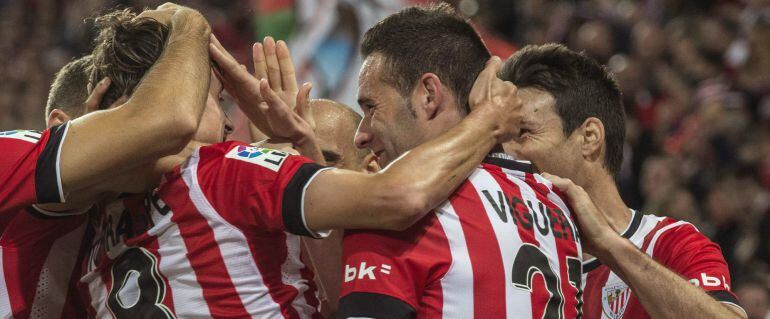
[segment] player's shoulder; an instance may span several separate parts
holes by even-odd
[[[689,222],[668,217],[660,217],[653,215],[646,215],[642,218],[655,223],[651,230],[645,237],[645,241],[643,249],[650,255],[662,258],[688,252],[693,252],[711,250],[719,251],[718,245],[713,242],[694,225]]]

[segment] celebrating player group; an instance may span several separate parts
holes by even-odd
[[[589,57],[555,44],[526,46],[505,61],[491,55],[474,28],[448,5],[411,6],[387,17],[366,32],[359,46],[363,60],[358,79],[358,102],[364,117],[339,102],[310,98],[311,84],[298,85],[288,45],[269,36],[252,47],[253,73],[234,59],[219,42],[204,17],[193,9],[170,3],[138,13],[120,9],[95,18],[98,34],[93,52],[66,65],[54,79],[46,109],[46,131],[19,130],[0,133],[0,318],[585,318],[747,318],[730,287],[730,274],[720,249],[689,223],[633,211],[621,199],[615,180],[623,155],[625,116],[619,88],[605,68]],[[227,140],[234,128],[219,104],[225,91],[249,119],[254,140],[247,143]]]

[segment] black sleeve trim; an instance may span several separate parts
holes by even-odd
[[[415,309],[403,301],[387,295],[381,294],[360,292],[356,292],[343,297],[340,301],[337,316],[338,319],[344,319],[352,317],[364,317],[382,319],[391,319],[414,318],[416,314]]]
[[[35,189],[38,204],[51,203],[63,203],[64,199],[59,168],[61,145],[66,135],[68,127],[68,122],[51,128],[50,127],[49,138],[43,150],[37,160],[35,172]]]
[[[58,212],[48,211],[38,207],[36,205],[32,205],[26,208],[28,213],[37,218],[42,219],[59,219],[82,215],[87,213],[91,210],[93,206],[92,206],[87,209],[75,210],[62,212]]]
[[[718,291],[707,291],[707,295],[708,294],[718,301],[732,303],[736,305],[740,305],[737,299],[730,293],[724,290],[720,290]]]
[[[282,216],[285,227],[292,234],[303,236],[314,237],[312,232],[306,227],[303,216],[303,211],[304,193],[305,187],[308,183],[315,175],[319,171],[327,167],[314,163],[306,163],[301,165],[285,188],[283,196],[282,207]]]

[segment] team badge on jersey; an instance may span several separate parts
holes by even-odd
[[[622,318],[631,295],[631,289],[623,282],[621,281],[616,283],[605,286],[602,291],[602,306],[605,317],[603,318],[617,319]]]
[[[225,157],[243,161],[259,165],[274,171],[278,172],[288,154],[280,151],[264,148],[240,145],[230,150]]]

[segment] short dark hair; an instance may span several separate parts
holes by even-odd
[[[387,69],[382,75],[383,81],[394,86],[404,98],[410,94],[422,74],[429,72],[435,73],[456,95],[458,104],[462,112],[468,113],[468,95],[476,78],[484,67],[490,55],[481,38],[465,18],[458,15],[450,5],[444,3],[425,7],[417,6],[409,7],[389,16],[371,28],[364,34],[361,45],[361,53],[364,58],[376,53],[383,54]]]
[[[510,81],[521,88],[532,87],[549,92],[555,99],[556,111],[562,121],[565,135],[569,136],[576,129],[589,117],[596,117],[603,123],[605,130],[606,155],[604,161],[609,172],[614,176],[619,172],[622,160],[625,134],[625,112],[620,91],[617,84],[608,71],[595,60],[582,53],[575,52],[562,45],[556,44],[528,45],[510,57],[503,66],[500,75],[503,80]]]
[[[123,95],[130,96],[145,74],[159,58],[163,51],[170,32],[167,26],[151,18],[140,18],[128,9],[111,12],[96,18],[95,25],[100,31],[95,43],[93,54],[93,66],[90,72],[90,83],[95,86],[103,77],[110,77],[111,84],[100,105],[100,109],[107,108]]]
[[[84,111],[84,104],[88,96],[88,92],[87,88],[88,82],[88,71],[92,62],[92,56],[88,55],[71,61],[58,71],[50,88],[45,110],[46,117],[50,115],[51,111],[56,108],[61,109],[73,118],[81,116]]]

